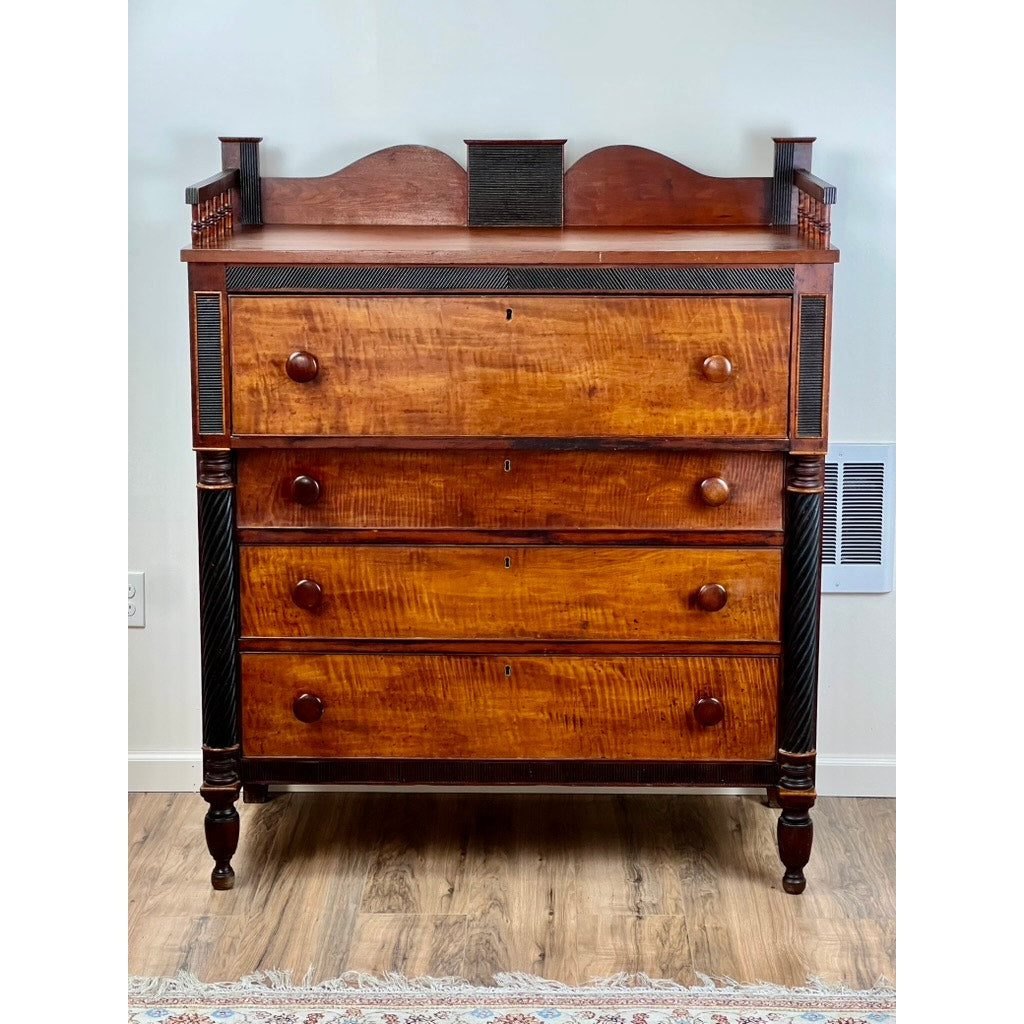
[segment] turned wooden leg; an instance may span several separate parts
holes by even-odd
[[[208,850],[216,863],[210,880],[214,889],[225,890],[233,888],[235,875],[230,862],[238,846],[240,827],[239,816],[235,807],[241,788],[238,772],[239,747],[235,745],[228,748],[203,747],[204,765],[204,781],[199,792],[209,805],[204,824]]]
[[[778,846],[780,858],[786,869],[783,879],[783,889],[790,894],[800,894],[805,890],[806,882],[803,869],[810,859],[813,836],[813,825],[808,812],[809,806],[788,807],[784,806],[777,825]]]
[[[780,779],[776,794],[782,810],[777,824],[777,838],[780,858],[786,869],[783,879],[783,888],[787,893],[798,894],[804,892],[806,881],[803,870],[809,859],[813,840],[813,828],[809,812],[817,799],[814,788],[815,752],[796,754],[780,749]]]
[[[211,875],[213,889],[226,890],[233,888],[235,875],[230,863],[239,843],[240,819],[234,805],[240,788],[236,786],[203,786],[200,793],[210,806],[205,818],[205,832],[208,849],[215,862],[215,866]]]
[[[242,786],[242,795],[243,803],[250,804],[261,804],[270,801],[269,784],[248,783]]]

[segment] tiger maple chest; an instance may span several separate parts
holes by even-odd
[[[811,845],[814,789],[820,543],[833,263],[828,220],[835,189],[810,173],[811,139],[776,139],[773,174],[762,178],[712,178],[652,151],[622,145],[596,150],[563,170],[563,140],[468,143],[467,166],[426,146],[393,146],[322,178],[271,178],[260,175],[258,139],[224,138],[221,172],[188,189],[193,244],[182,252],[189,276],[198,511],[206,831],[216,888],[231,888],[239,828],[236,800],[264,801],[271,787],[290,784],[723,786],[764,787],[781,806],[778,838],[786,891],[801,892]]]

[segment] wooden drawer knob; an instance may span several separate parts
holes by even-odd
[[[319,583],[310,579],[301,579],[294,587],[292,591],[293,602],[299,607],[311,611],[320,607],[323,597],[323,592]]]
[[[696,720],[701,727],[706,728],[719,724],[724,719],[724,705],[719,699],[712,697],[702,697],[695,702],[693,711]]]
[[[716,354],[707,357],[703,363],[702,369],[705,379],[714,383],[720,383],[729,378],[732,372],[732,363],[726,356]]]
[[[298,383],[304,383],[309,382],[316,378],[319,369],[318,361],[314,355],[305,351],[299,351],[291,354],[286,361],[286,372],[289,378]]]
[[[315,504],[319,500],[321,490],[319,482],[313,477],[306,475],[300,475],[295,478],[291,485],[291,497],[294,502],[306,506]]]
[[[730,490],[728,483],[720,477],[710,477],[703,480],[700,485],[701,497],[706,504],[713,507],[721,506],[729,500]]]
[[[303,693],[293,701],[293,712],[296,718],[305,723],[314,723],[322,717],[324,710],[323,702],[318,696],[308,693]]]
[[[708,612],[716,612],[722,609],[727,602],[728,596],[726,589],[720,584],[712,583],[703,585],[697,592],[696,601],[699,608]]]

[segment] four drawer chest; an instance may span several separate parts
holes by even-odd
[[[563,169],[563,140],[467,142],[467,166],[428,146],[395,146],[318,179],[261,176],[258,138],[223,138],[221,171],[185,192],[192,211],[192,245],[181,254],[188,267],[198,508],[206,832],[216,889],[231,888],[239,829],[236,800],[263,801],[274,784],[763,787],[779,805],[778,842],[787,893],[803,891],[812,838],[821,530],[834,250],[828,236],[835,188],[811,173],[811,138],[776,139],[773,174],[760,178],[717,178],[635,145],[600,148]]]

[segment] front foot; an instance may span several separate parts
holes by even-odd
[[[212,887],[216,890],[228,890],[233,888],[235,875],[230,863],[238,845],[240,826],[239,816],[234,804],[238,796],[239,786],[224,787],[202,786],[201,793],[210,805],[204,824],[208,849],[215,862],[211,877]]]
[[[784,799],[783,809],[778,822],[777,831],[779,855],[786,869],[782,882],[784,891],[789,894],[801,894],[807,885],[803,869],[809,860],[813,838],[813,826],[809,813],[810,804],[795,807],[788,806]]]

